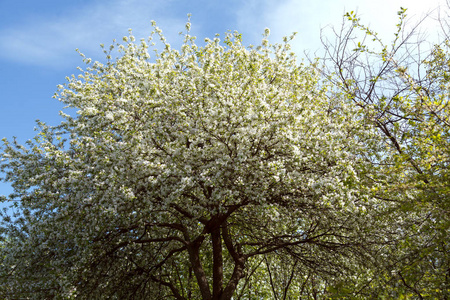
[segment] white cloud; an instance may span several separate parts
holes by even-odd
[[[114,38],[120,40],[122,36],[127,35],[128,28],[132,28],[134,35],[138,38],[147,37],[152,30],[150,20],[155,19],[168,38],[173,38],[183,28],[187,18],[181,19],[173,18],[166,9],[171,1],[120,0],[94,2],[62,15],[47,19],[39,18],[28,21],[19,26],[3,28],[0,32],[0,56],[6,59],[27,64],[55,67],[59,68],[70,65],[80,60],[74,50],[78,48],[88,56],[93,56],[97,58],[102,58],[99,45],[101,42],[108,46]]]
[[[402,7],[408,8],[408,16],[412,18],[411,24],[417,22],[420,18],[440,5],[445,6],[445,0],[389,0],[371,1],[349,0],[323,0],[319,1],[305,0],[249,0],[235,12],[238,19],[238,28],[255,43],[259,42],[262,33],[265,27],[270,27],[272,42],[280,42],[283,36],[287,36],[294,32],[299,33],[293,43],[294,50],[299,54],[305,51],[313,52],[321,48],[320,36],[322,28],[326,27],[324,33],[330,32],[330,25],[338,29],[342,24],[344,12],[357,11],[363,23],[369,25],[374,30],[379,33],[382,39],[392,39],[398,20],[397,11]],[[436,25],[431,22],[422,27],[432,32]],[[438,13],[434,10],[433,14]]]
[[[299,33],[293,44],[295,52],[301,53],[305,50],[315,51],[320,48],[320,29],[330,24],[339,26],[342,21],[342,16],[345,11],[358,9],[364,23],[369,24],[378,32],[392,36],[397,16],[396,12],[400,6],[410,7],[409,15],[419,17],[425,12],[446,0],[389,0],[371,1],[349,0],[259,0],[232,1],[235,6],[228,9],[235,11],[235,20],[216,15],[209,16],[206,12],[216,3],[199,0],[192,0],[192,5],[186,2],[173,0],[113,0],[109,1],[97,0],[50,18],[40,17],[0,29],[0,58],[31,65],[46,66],[61,68],[81,62],[74,50],[78,48],[88,56],[98,60],[103,58],[99,47],[99,43],[110,44],[114,38],[119,39],[126,34],[129,27],[137,38],[146,37],[151,32],[150,20],[155,19],[172,45],[178,45],[174,41],[179,41],[178,32],[182,30],[187,19],[186,12],[180,12],[179,8],[199,10],[193,14],[195,33],[202,38],[204,32],[214,30],[207,26],[214,23],[216,27],[224,23],[226,27],[236,24],[236,29],[242,33],[246,43],[259,43],[265,27],[271,28],[271,41],[280,42],[283,37],[295,31]],[[195,19],[199,16],[205,15],[204,28]]]

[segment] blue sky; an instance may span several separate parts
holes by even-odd
[[[74,49],[79,48],[85,55],[96,60],[104,59],[99,46],[102,42],[108,46],[114,38],[120,41],[130,27],[138,39],[147,36],[151,30],[150,20],[155,20],[174,48],[181,43],[177,32],[184,30],[187,14],[191,13],[192,31],[200,40],[218,33],[222,34],[228,30],[237,30],[243,34],[245,43],[257,45],[266,26],[271,29],[271,41],[276,42],[295,31],[299,33],[293,44],[296,52],[302,57],[305,51],[312,53],[320,48],[320,29],[332,25],[339,28],[345,11],[357,10],[363,21],[371,26],[383,36],[390,37],[395,29],[397,12],[401,6],[409,9],[409,16],[417,19],[438,6],[444,4],[446,0],[380,0],[376,1],[356,0],[169,0],[75,0],[68,1],[54,0],[0,0],[0,139],[4,137],[10,139],[16,135],[21,143],[33,137],[36,118],[55,126],[60,120],[57,112],[63,108],[58,101],[52,98],[57,85],[65,82],[65,77],[77,72],[76,67],[84,64]],[[12,191],[7,184],[0,182],[0,195]]]

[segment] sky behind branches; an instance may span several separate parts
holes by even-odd
[[[108,45],[115,39],[120,41],[130,27],[137,39],[146,38],[152,29],[150,21],[155,20],[174,49],[183,41],[178,33],[184,29],[188,13],[192,14],[192,34],[198,37],[199,44],[206,37],[212,38],[217,33],[222,34],[228,30],[242,33],[245,44],[258,44],[266,27],[271,29],[270,42],[281,42],[283,36],[288,36],[293,32],[299,32],[293,43],[294,51],[302,58],[305,52],[312,56],[316,53],[320,54],[321,45],[320,38],[322,28],[325,35],[331,32],[331,25],[339,29],[346,11],[357,11],[364,24],[368,24],[384,38],[390,39],[393,35],[397,21],[397,11],[402,7],[408,8],[408,16],[412,18],[412,24],[428,13],[437,16],[439,12],[436,8],[446,9],[445,0],[380,0],[376,1],[356,0],[163,0],[77,0],[66,1],[46,0],[0,0],[0,139],[5,137],[11,140],[14,135],[22,143],[35,135],[36,118],[55,126],[61,121],[58,113],[63,107],[53,96],[57,85],[65,83],[65,77],[77,73],[77,66],[83,66],[80,55],[75,51],[76,47],[88,57],[102,61],[104,57],[100,48],[101,43]],[[0,195],[11,192],[9,185],[0,182]],[[435,29],[431,25],[425,29],[432,35]]]

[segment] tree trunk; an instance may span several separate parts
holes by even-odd
[[[212,300],[212,297],[206,275],[203,268],[201,264],[199,252],[200,252],[200,247],[204,239],[204,236],[201,236],[189,244],[188,247],[189,257],[192,268],[196,277],[199,288],[202,295],[203,300]]]
[[[216,227],[218,228],[213,229],[211,233],[212,244],[213,250],[213,300],[219,300],[223,290],[223,262],[222,243],[220,231],[220,227]]]

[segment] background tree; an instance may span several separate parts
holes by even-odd
[[[324,74],[359,110],[359,116],[367,120],[384,140],[385,148],[380,152],[367,149],[367,157],[373,157],[373,168],[377,168],[384,177],[374,179],[383,184],[377,192],[377,198],[397,204],[397,209],[392,212],[392,229],[402,233],[403,238],[381,251],[378,259],[381,267],[379,276],[370,276],[365,286],[380,295],[397,298],[401,296],[440,299],[448,298],[450,293],[449,228],[449,199],[450,123],[448,57],[449,43],[446,36],[434,46],[419,38],[420,22],[409,31],[405,29],[406,9],[400,9],[399,20],[393,41],[389,44],[384,43],[372,29],[365,26],[353,12],[346,15],[351,25],[335,33],[336,41],[323,40],[327,54]]]
[[[368,145],[377,145],[376,138],[363,122],[354,117],[356,111],[338,98],[330,101],[318,84],[319,77],[314,67],[297,63],[288,43],[269,45],[266,32],[261,46],[245,48],[238,33],[226,34],[222,45],[217,37],[199,48],[187,32],[180,51],[173,50],[156,27],[164,48],[150,60],[147,41],[136,44],[132,35],[124,38],[124,44],[118,44],[105,51],[109,60],[104,64],[83,59],[89,66],[80,76],[71,76],[56,96],[69,107],[78,109],[76,118],[62,113],[65,120],[55,128],[40,122],[40,133],[26,147],[4,140],[1,169],[16,191],[9,197],[16,200],[21,215],[12,220],[5,217],[2,230],[5,237],[1,267],[1,292],[3,297],[65,298],[156,299],[171,297],[178,299],[230,299],[235,294],[246,300],[262,290],[251,280],[262,258],[267,274],[285,264],[306,274],[330,279],[344,276],[365,259],[384,234],[378,218],[373,217],[381,206],[369,193],[377,185],[364,179],[371,166],[360,152]],[[289,283],[270,273],[267,285],[276,294],[286,295]],[[309,293],[325,293],[323,287],[300,288]],[[113,61],[109,53],[116,46],[122,55]]]

